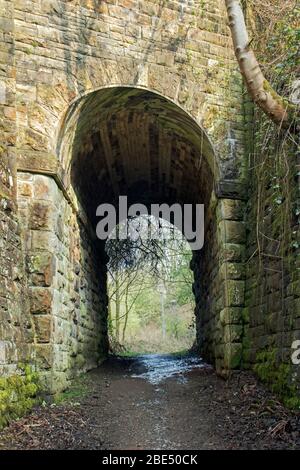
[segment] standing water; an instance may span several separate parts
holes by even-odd
[[[137,378],[145,379],[152,384],[157,384],[171,377],[177,377],[180,382],[184,382],[188,379],[183,375],[195,369],[206,368],[210,367],[199,357],[191,355],[182,356],[170,355],[150,354],[136,357],[135,360],[135,366],[141,367],[141,373],[136,373],[130,376]]]

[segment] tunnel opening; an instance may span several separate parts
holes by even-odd
[[[108,329],[110,349],[111,353],[126,356],[150,354],[188,353],[195,348],[196,339],[195,334],[194,297],[192,288],[193,276],[190,266],[192,252],[181,231],[164,219],[157,219],[152,216],[143,215],[122,221],[111,233],[106,242],[105,249],[109,259],[107,264],[108,270],[107,288],[108,292]],[[124,231],[124,224],[129,238],[120,239],[120,232]]]
[[[109,310],[107,287],[107,269],[108,259],[105,249],[105,242],[97,236],[98,215],[97,210],[102,204],[108,204],[115,208],[117,221],[120,217],[119,199],[126,196],[128,205],[141,204],[148,208],[154,205],[179,206],[184,214],[186,206],[204,205],[204,247],[192,249],[191,268],[193,272],[191,283],[195,305],[196,346],[206,360],[224,368],[223,327],[220,323],[219,313],[222,308],[224,282],[218,278],[219,262],[219,230],[216,215],[217,200],[215,193],[215,186],[218,179],[218,169],[213,147],[207,135],[198,122],[178,104],[156,93],[142,88],[124,87],[109,87],[91,92],[73,103],[65,117],[58,140],[58,151],[63,172],[63,184],[75,202],[81,235],[78,241],[80,254],[77,262],[86,257],[86,250],[91,254],[89,264],[89,278],[98,279],[89,293],[89,280],[85,277],[79,296],[88,297],[85,315],[89,309],[89,298],[97,296],[100,300],[98,312],[92,307],[93,322],[88,325],[94,344],[98,342],[98,354],[91,363],[96,364],[103,355],[108,352]],[[90,362],[91,353],[88,344],[83,351],[84,361]],[[82,250],[82,238],[86,246]]]

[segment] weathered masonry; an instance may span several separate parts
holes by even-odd
[[[232,369],[257,363],[257,354],[269,347],[286,352],[284,362],[290,366],[289,352],[293,339],[300,339],[299,286],[296,269],[285,275],[286,288],[282,289],[280,275],[275,292],[282,292],[287,321],[280,321],[283,310],[279,300],[272,311],[272,292],[262,283],[259,303],[253,300],[254,275],[259,259],[251,253],[256,224],[251,224],[251,206],[256,204],[255,189],[248,191],[252,176],[248,169],[251,111],[234,56],[223,0],[192,1],[84,0],[65,1],[51,0],[0,0],[0,251],[0,372],[6,376],[16,374],[19,362],[33,364],[37,369],[45,389],[53,393],[64,388],[76,373],[95,367],[107,352],[106,320],[107,308],[106,283],[106,262],[103,247],[95,236],[95,209],[102,202],[116,202],[119,195],[127,195],[131,202],[204,203],[206,208],[205,246],[201,252],[194,253],[192,266],[195,276],[194,290],[196,299],[197,335],[200,351],[225,375]],[[277,314],[270,331],[268,324],[269,314]],[[295,366],[290,375],[299,373]]]

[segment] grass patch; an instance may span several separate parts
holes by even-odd
[[[147,353],[133,351],[131,350],[127,350],[125,351],[120,352],[117,354],[115,354],[119,357],[129,358],[132,357],[137,357]]]
[[[66,403],[72,404],[80,402],[88,393],[88,384],[86,375],[83,374],[78,377],[72,381],[71,386],[66,390],[55,395],[54,402],[56,405],[63,404],[68,404]]]
[[[129,358],[132,357],[138,357],[144,355],[158,354],[163,356],[163,355],[175,357],[180,358],[188,356],[191,354],[191,350],[187,349],[183,349],[183,350],[167,353],[169,352],[157,352],[159,353],[153,352],[143,351],[135,352],[137,351],[128,350],[115,354],[119,357]]]

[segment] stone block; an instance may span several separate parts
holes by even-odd
[[[245,278],[245,267],[243,263],[238,263],[226,262],[221,265],[221,266],[220,272],[222,279],[227,279],[240,280]]]
[[[50,392],[53,393],[60,392],[66,390],[70,384],[69,385],[68,378],[69,373],[68,375],[66,372],[54,371],[51,375],[51,383],[50,381],[51,387]]]
[[[52,316],[50,315],[35,315],[34,318],[35,330],[36,338],[38,343],[49,343],[51,338],[52,330]]]
[[[25,150],[17,150],[17,168],[23,172],[27,171],[38,172],[38,171],[45,172],[52,174],[58,173],[59,170],[57,156],[50,153],[44,152]],[[36,190],[40,197],[40,199],[44,199],[47,194],[46,187],[51,186],[53,192],[53,181],[51,184],[51,178],[47,185],[46,184],[48,177],[39,176],[35,175],[33,180],[36,181]],[[22,173],[23,176],[26,173]],[[50,199],[47,196],[46,199]]]
[[[54,344],[54,348],[53,367],[56,371],[63,372],[67,371],[70,365],[71,360],[69,356],[69,351],[63,351],[60,346]]]
[[[31,249],[32,251],[39,250],[43,251],[44,250],[46,251],[55,250],[57,245],[56,241],[57,242],[55,234],[49,231],[31,230],[30,234],[31,236]]]
[[[240,307],[227,307],[220,312],[220,320],[222,325],[227,325],[231,324],[240,325],[242,322],[242,315],[243,309]]]
[[[248,324],[250,320],[250,311],[249,307],[244,307],[242,310],[242,316],[243,322]]]
[[[240,325],[229,324],[224,327],[224,341],[226,344],[237,343],[241,342],[241,340],[243,332],[243,327],[244,326]]]
[[[57,194],[58,192],[56,182],[51,178],[47,176],[37,175],[36,175],[34,179],[34,195],[36,199],[41,200],[48,200],[54,203],[56,202],[57,198]]]
[[[221,199],[219,202],[217,209],[217,216],[218,220],[229,220],[238,221],[243,220],[244,215],[245,211],[245,204],[244,202],[240,200],[228,199]]]
[[[30,310],[32,314],[50,314],[52,305],[52,290],[49,288],[36,287],[32,287],[29,292],[30,302]]]
[[[53,364],[53,345],[51,344],[37,344],[35,348],[36,350],[36,362],[39,369],[51,369]]]
[[[33,189],[32,184],[30,184],[30,182],[23,181],[25,182],[18,182],[18,194],[21,196],[23,196],[31,198],[33,195]]]
[[[296,298],[298,299],[294,299],[294,315],[297,319],[298,318],[300,317],[300,298]]]
[[[243,363],[243,368],[245,363],[250,364],[251,364],[255,363],[256,359],[256,349],[251,348],[247,349],[244,348],[243,351],[242,355]]]
[[[244,181],[224,180],[218,183],[216,188],[216,192],[219,198],[234,199],[238,199],[245,200],[246,198],[247,186]]]
[[[233,343],[229,344],[225,344],[224,349],[224,364],[227,369],[236,369],[240,367],[242,358],[242,344],[240,343]]]
[[[235,280],[229,280],[225,282],[224,281],[224,285],[225,293],[224,291],[227,306],[230,307],[239,306],[243,306],[244,302],[245,292],[245,281]]]
[[[13,32],[15,28],[14,26],[14,22],[12,19],[4,18],[0,18],[0,29],[2,33],[11,33]]]
[[[284,318],[281,312],[272,312],[265,317],[265,321],[266,331],[271,334],[274,333],[282,331],[284,327]]]
[[[220,250],[220,257],[221,261],[226,262],[240,262],[244,260],[245,252],[245,246],[240,244],[229,243],[225,243],[221,245]]]
[[[29,228],[35,230],[43,230],[54,231],[55,216],[55,212],[54,208],[51,203],[45,202],[38,202],[34,201],[30,206]]]
[[[244,222],[239,221],[227,220],[222,220],[219,224],[219,228],[220,238],[223,243],[244,244],[246,240],[246,231]]]
[[[47,287],[51,286],[53,278],[55,274],[56,270],[56,260],[55,256],[48,252],[42,252],[38,253],[34,253],[28,254],[27,259],[27,267],[32,285],[37,286],[43,286]]]
[[[6,104],[6,84],[4,82],[0,81],[0,105],[5,104]]]

